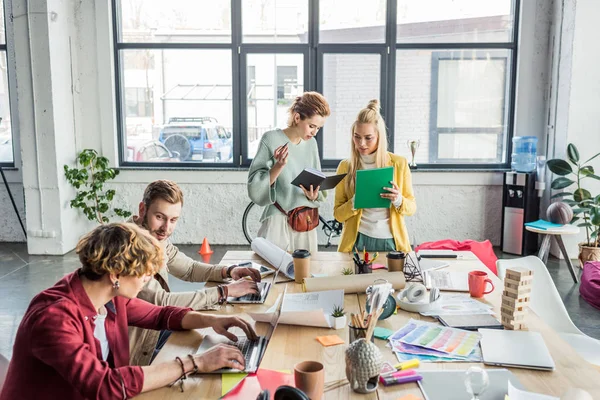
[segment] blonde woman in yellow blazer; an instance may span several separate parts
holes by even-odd
[[[380,114],[378,100],[371,100],[367,106],[360,111],[352,127],[351,157],[339,163],[336,174],[349,173],[336,188],[334,210],[334,217],[344,225],[338,251],[349,252],[356,246],[359,251],[386,251],[395,250],[407,252],[411,249],[408,233],[403,217],[413,215],[416,210],[416,203],[413,192],[410,168],[405,158],[387,151],[387,138],[385,124]],[[356,170],[363,169],[381,168],[387,166],[394,166],[394,179],[380,196],[391,200],[390,208],[368,209],[354,209]]]

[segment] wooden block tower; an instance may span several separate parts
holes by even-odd
[[[519,267],[507,269],[504,281],[505,286],[502,297],[501,314],[501,319],[502,323],[506,329],[515,330],[526,330],[525,318],[528,311],[527,308],[529,304],[532,286],[533,272],[527,268]]]

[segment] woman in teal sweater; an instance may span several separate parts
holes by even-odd
[[[299,188],[291,184],[292,180],[307,167],[320,170],[319,155],[316,140],[313,139],[330,114],[330,108],[325,98],[317,92],[306,92],[301,96],[297,97],[289,110],[288,128],[276,129],[265,133],[262,137],[256,154],[250,167],[247,186],[250,199],[258,205],[265,207],[261,219],[262,224],[257,236],[263,237],[280,247],[287,250],[306,249],[313,253],[317,251],[317,234],[316,229],[306,232],[296,232],[289,226],[286,215],[276,207],[276,203],[287,213],[298,207],[318,208],[325,195],[319,191],[319,187]]]

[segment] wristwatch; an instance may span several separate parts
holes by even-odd
[[[237,267],[237,265],[232,265],[228,267],[226,271],[226,277],[230,279],[232,279],[231,273],[233,269]]]

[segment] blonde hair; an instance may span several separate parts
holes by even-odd
[[[92,280],[97,280],[106,274],[116,274],[122,276],[135,276],[140,277],[145,275],[154,274],[161,268],[164,262],[163,251],[157,240],[133,223],[112,223],[99,226],[81,238],[77,245],[76,250],[82,265],[82,274]]]
[[[183,207],[183,194],[179,186],[175,182],[168,180],[156,180],[148,185],[144,192],[143,198],[143,202],[147,208],[157,199],[161,199],[166,201],[171,204],[181,203]]]
[[[301,121],[312,117],[315,115],[319,115],[322,117],[328,117],[330,114],[330,108],[328,103],[324,96],[317,92],[306,92],[301,96],[296,97],[294,101],[288,110],[289,115],[287,125],[289,127],[293,126],[295,113],[299,114]]]
[[[346,180],[346,190],[349,194],[355,192],[356,171],[362,168],[362,160],[353,140],[354,133],[358,124],[371,124],[374,126],[378,142],[376,153],[376,168],[381,168],[387,165],[389,161],[389,156],[387,150],[387,135],[385,123],[380,113],[380,106],[378,100],[374,99],[369,101],[368,105],[359,112],[351,128],[351,155],[349,159],[349,168]]]

